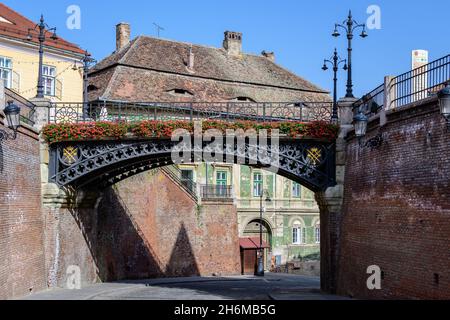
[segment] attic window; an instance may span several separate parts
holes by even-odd
[[[88,92],[95,91],[99,89],[97,86],[93,85],[89,85],[87,88],[87,90]]]
[[[254,102],[256,101],[248,97],[240,96],[241,97],[237,97],[231,101],[242,102]]]
[[[166,92],[168,92],[172,94],[178,95],[189,96],[193,96],[194,94],[187,90],[183,89],[175,88],[177,89],[173,89]]]

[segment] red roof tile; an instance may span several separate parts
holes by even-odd
[[[240,238],[239,241],[240,247],[243,249],[259,249],[260,247],[260,239],[255,237],[256,238]],[[262,248],[270,248],[270,247],[264,240],[262,243]]]
[[[0,36],[16,39],[16,40],[27,41],[28,29],[35,27],[36,23],[32,21],[21,15],[5,5],[0,2],[0,17],[2,17],[11,23],[0,21]],[[51,39],[52,33],[47,31],[46,36],[46,40],[44,44],[49,47],[71,52],[78,54],[84,54],[85,51],[80,48],[76,45],[65,40],[60,38],[55,41]],[[37,33],[32,33],[33,38],[30,42],[38,44]]]

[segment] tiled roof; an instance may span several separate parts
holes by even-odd
[[[0,3],[0,24],[0,36],[11,38],[16,40],[27,41],[28,29],[35,27],[36,23],[21,15],[5,5]],[[44,45],[58,49],[78,54],[84,54],[85,51],[78,47],[78,46],[63,39],[59,38],[56,41],[51,39],[52,33],[47,31]],[[37,33],[32,33],[33,38],[30,42],[38,44]]]
[[[141,82],[150,81],[154,73],[162,73],[173,76],[180,75],[199,80],[209,79],[242,85],[254,85],[320,95],[327,94],[327,91],[296,75],[263,56],[244,54],[238,56],[228,55],[225,49],[202,46],[150,37],[146,36],[139,36],[122,49],[101,61],[90,70],[91,83],[97,87],[104,87],[104,91],[97,95],[105,97],[105,93],[114,92],[113,87],[118,84],[109,83],[106,87],[102,84],[96,83],[95,78],[105,70],[114,69],[115,76],[109,79],[114,81],[124,75],[126,69],[128,77],[132,72],[141,74]],[[187,68],[188,59],[191,48],[195,58],[193,71]],[[134,87],[139,86],[135,82]]]

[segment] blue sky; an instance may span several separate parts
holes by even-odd
[[[363,40],[358,36],[354,42],[354,73],[355,95],[361,95],[381,84],[385,75],[394,75],[408,71],[411,65],[410,51],[414,49],[426,49],[430,51],[430,59],[434,60],[449,53],[448,30],[448,0],[430,0],[426,2],[415,0],[315,0],[273,0],[269,1],[237,0],[146,1],[138,0],[119,1],[55,0],[5,0],[4,3],[36,22],[42,12],[45,16],[48,24],[57,27],[60,36],[89,50],[98,61],[113,52],[115,48],[115,25],[123,20],[132,24],[132,37],[142,34],[155,36],[154,21],[165,28],[160,37],[164,38],[218,47],[222,44],[224,30],[239,31],[244,34],[243,48],[246,52],[258,54],[263,50],[274,51],[279,64],[320,86],[332,91],[332,71],[324,72],[320,69],[324,58],[329,58],[336,46],[344,59],[346,56],[346,39],[331,37],[335,22],[341,22],[346,18],[348,10],[352,9],[355,19],[362,23],[368,19],[367,8],[371,5],[378,5],[381,10],[381,30],[369,30],[369,37]],[[81,10],[81,30],[70,30],[66,27],[67,9],[71,5],[78,5]],[[339,86],[340,97],[345,94],[346,73],[341,71]]]

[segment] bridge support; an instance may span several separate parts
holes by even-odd
[[[352,105],[358,99],[350,98],[344,98],[339,101],[340,124],[341,130],[338,138],[336,142],[336,186],[328,188],[325,192],[316,193],[316,200],[320,209],[321,231],[321,289],[323,292],[336,294],[337,289],[340,250],[341,230],[341,226],[343,211],[344,186],[346,167],[346,142],[345,138],[348,132],[353,129],[352,123],[353,121],[353,114]]]
[[[95,243],[97,228],[97,208],[102,196],[100,192],[81,190],[73,191],[61,188],[55,184],[49,182],[49,146],[40,136],[40,155],[42,202],[42,211],[44,223],[44,229],[45,266],[48,288],[66,288],[70,279],[79,279],[82,285],[98,282],[97,262],[95,260]],[[38,104],[35,120],[35,126],[40,130],[48,121],[48,101],[42,101]]]

